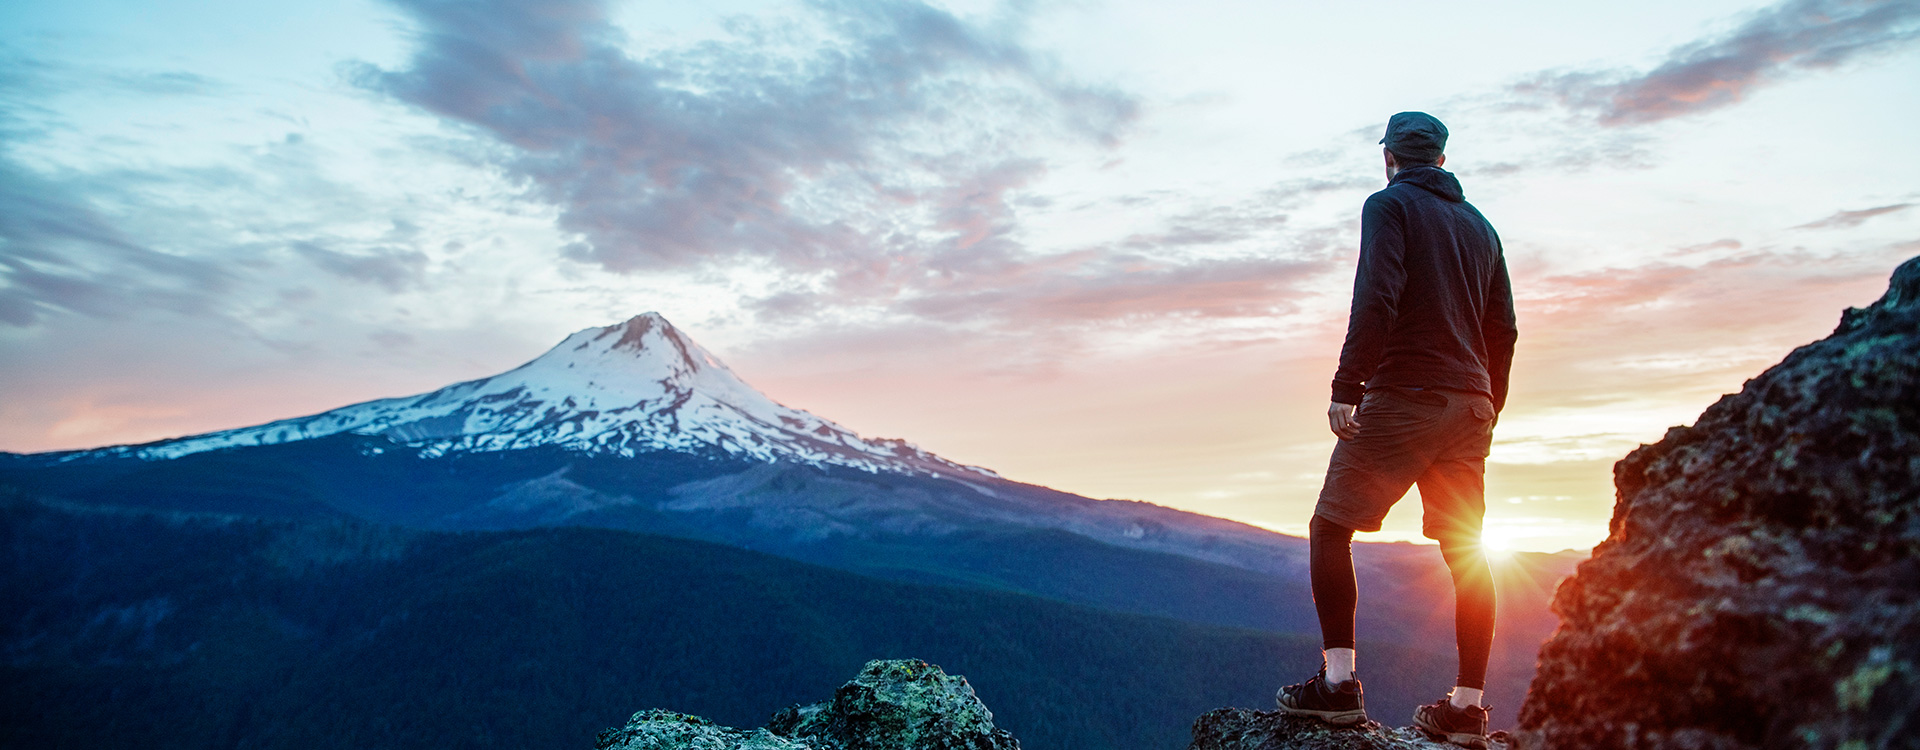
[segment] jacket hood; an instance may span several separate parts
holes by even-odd
[[[1453,174],[1435,166],[1418,166],[1399,170],[1390,181],[1390,185],[1408,183],[1424,189],[1452,202],[1464,202],[1464,194],[1461,184]]]

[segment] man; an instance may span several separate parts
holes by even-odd
[[[1491,574],[1479,544],[1484,514],[1484,469],[1496,415],[1504,405],[1516,332],[1511,292],[1500,241],[1488,221],[1464,199],[1458,179],[1442,169],[1447,131],[1438,120],[1422,112],[1402,112],[1390,118],[1382,144],[1389,186],[1367,198],[1362,215],[1360,256],[1347,335],[1334,381],[1328,420],[1338,439],[1309,529],[1312,594],[1323,632],[1322,672],[1303,683],[1282,688],[1276,697],[1282,711],[1343,725],[1365,722],[1362,686],[1354,674],[1357,589],[1349,544],[1355,531],[1377,531],[1390,508],[1417,482],[1424,506],[1423,533],[1437,542],[1454,581],[1459,672],[1450,696],[1415,710],[1414,724],[1434,736],[1469,747],[1486,747],[1486,708],[1481,700],[1495,619]]]

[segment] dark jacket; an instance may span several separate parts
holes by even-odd
[[[1425,166],[1399,170],[1386,188],[1368,197],[1362,213],[1361,249],[1348,330],[1332,389],[1332,401],[1358,405],[1366,389],[1386,387],[1438,388],[1478,392],[1491,396],[1496,410],[1504,407],[1514,343],[1517,336],[1510,283],[1499,238],[1489,222],[1465,199],[1458,179],[1439,167]]]

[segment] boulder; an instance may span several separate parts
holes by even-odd
[[[803,707],[793,707],[775,714],[768,727],[771,732],[804,740],[823,750],[1018,750],[1019,744],[1009,733],[994,726],[991,715],[962,675],[948,676],[938,667],[919,660],[874,661],[867,663],[857,677],[837,690],[832,700]]]
[[[991,714],[979,700],[963,676],[948,676],[938,667],[919,660],[879,660],[868,662],[855,678],[838,689],[830,700],[812,705],[791,707],[776,713],[766,728],[749,731],[720,726],[702,718],[653,708],[634,714],[625,726],[601,731],[596,750],[1019,750],[1019,743],[1007,732],[993,726]]]
[[[1514,739],[1526,748],[1835,748],[1843,750],[1914,746],[1920,729],[1920,446],[1920,257],[1900,265],[1885,296],[1865,309],[1848,309],[1832,336],[1805,346],[1708,409],[1692,427],[1674,427],[1656,444],[1640,447],[1615,466],[1617,498],[1608,538],[1557,590],[1552,605],[1562,624],[1544,646]]]

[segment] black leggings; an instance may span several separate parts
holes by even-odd
[[[1490,570],[1477,538],[1458,537],[1440,540],[1441,553],[1452,575],[1455,590],[1456,640],[1459,658],[1458,686],[1483,689],[1494,628],[1494,590]],[[1310,520],[1310,571],[1312,592],[1323,635],[1323,648],[1354,648],[1357,589],[1351,553],[1352,530],[1317,515]]]

